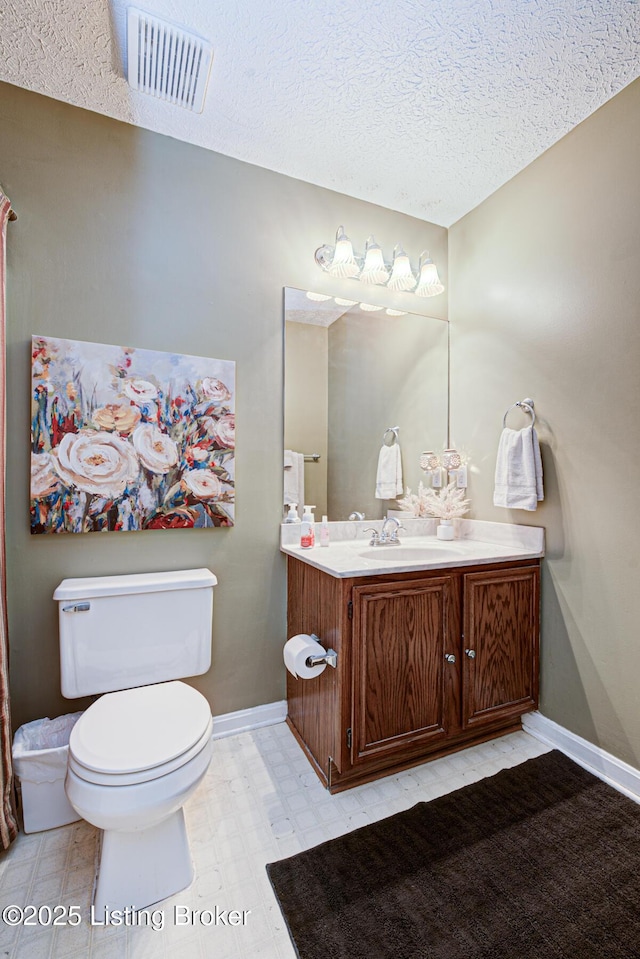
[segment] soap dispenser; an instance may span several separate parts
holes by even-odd
[[[322,521],[320,527],[320,536],[319,538],[321,547],[328,547],[330,543],[330,535],[327,515],[322,515]]]
[[[304,509],[301,526],[301,534],[300,545],[304,548],[309,548],[314,546],[315,542],[315,522],[313,512],[315,505],[309,506],[304,504]]]
[[[284,523],[289,524],[295,524],[300,523],[300,519],[297,512],[297,503],[289,503],[289,510],[284,520]]]

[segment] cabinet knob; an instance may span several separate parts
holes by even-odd
[[[446,662],[450,663],[454,663],[456,662],[456,658],[455,654],[450,653],[446,653],[444,658]]]
[[[473,659],[477,656],[475,650],[467,648],[466,650],[465,648],[465,654],[466,654],[468,658]]]

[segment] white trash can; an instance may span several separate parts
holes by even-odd
[[[79,712],[61,716],[52,720],[48,718],[36,720],[19,727],[15,734],[13,742],[13,760],[15,773],[20,785],[22,800],[24,831],[30,833],[50,829],[76,821],[81,818],[69,803],[64,788],[67,765],[69,737],[74,724],[83,713]]]

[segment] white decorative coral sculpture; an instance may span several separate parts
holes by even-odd
[[[464,498],[465,490],[456,486],[457,482],[453,481],[439,491],[434,491],[431,487],[426,487],[420,481],[417,495],[413,494],[408,487],[405,496],[397,501],[400,509],[410,512],[416,517],[436,517],[442,519],[453,519],[462,516],[469,511],[470,500]]]

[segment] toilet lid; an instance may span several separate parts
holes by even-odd
[[[72,729],[69,746],[71,755],[87,769],[108,774],[133,773],[163,765],[188,751],[201,739],[211,721],[211,712],[207,700],[196,690],[181,681],[163,683],[105,694],[88,708]]]

